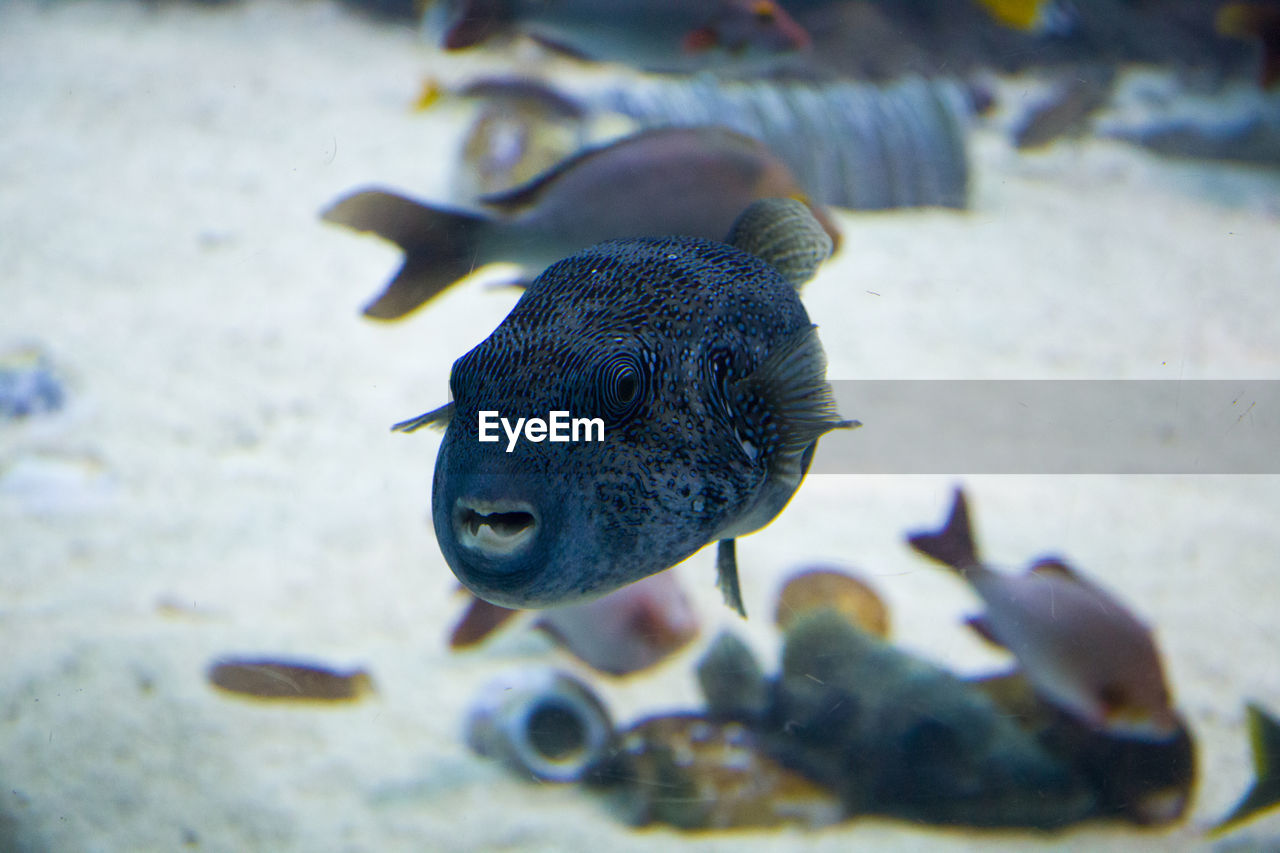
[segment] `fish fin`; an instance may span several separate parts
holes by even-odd
[[[510,188],[479,196],[477,200],[480,204],[506,214],[514,213],[536,205],[543,192],[568,172],[579,169],[584,162],[623,145],[627,145],[656,131],[644,130],[621,139],[590,147],[567,157],[524,183]],[[661,132],[667,129],[657,129]]]
[[[974,615],[966,618],[965,623],[979,636],[990,644],[1004,648],[1005,644],[995,635],[987,618],[982,615]]]
[[[1253,784],[1229,814],[1220,821],[1210,830],[1210,834],[1217,835],[1280,803],[1280,775],[1276,774],[1280,766],[1280,722],[1266,713],[1257,704],[1249,703],[1246,707],[1247,724],[1253,759],[1255,779]]]
[[[451,17],[444,36],[443,47],[447,50],[457,50],[477,45],[499,34],[508,28],[510,16],[509,4],[503,0],[463,0],[455,3],[456,9]]]
[[[437,104],[444,95],[444,89],[438,80],[433,77],[427,77],[423,81],[418,94],[411,106],[412,111],[417,112],[427,111]]]
[[[752,374],[733,384],[729,390],[729,403],[740,438],[767,452],[766,458],[778,458],[773,451],[788,457],[801,455],[822,435],[833,429],[860,427],[860,422],[842,419],[836,410],[836,402],[830,385],[825,378],[827,361],[813,324],[798,330],[778,347]]]
[[[746,613],[741,594],[737,566],[735,540],[731,538],[718,541],[717,558],[717,586],[722,593],[726,604],[745,619]]]
[[[477,264],[478,238],[480,231],[491,223],[485,218],[464,212],[433,208],[392,192],[373,189],[354,192],[344,197],[322,213],[322,220],[360,231],[373,233],[398,245],[405,253],[404,263],[379,296],[364,308],[364,314],[372,318],[387,320],[401,317],[433,298],[446,288],[472,272]]]
[[[1053,556],[1038,559],[1029,569],[1031,573],[1048,576],[1053,576],[1074,582],[1081,582],[1081,578],[1075,570],[1059,557]]]
[[[756,200],[737,218],[725,242],[762,259],[774,267],[789,281],[798,288],[813,277],[821,263],[833,252],[833,240],[803,202],[788,197]]]
[[[481,642],[519,613],[520,611],[495,605],[473,596],[470,605],[451,633],[449,646],[453,649],[461,649],[473,646]]]
[[[1072,583],[1090,591],[1102,602],[1106,602],[1116,607],[1123,609],[1114,596],[1072,567],[1061,558],[1056,556],[1049,556],[1038,559],[1029,569],[1029,573],[1045,578],[1055,578]]]
[[[978,559],[965,495],[962,489],[957,487],[954,492],[953,503],[949,516],[943,527],[937,532],[908,534],[907,541],[911,547],[925,556],[957,569],[962,569],[978,565]]]
[[[413,418],[394,424],[391,429],[398,432],[409,433],[426,426],[442,429],[446,428],[452,417],[454,410],[454,404],[452,401],[442,406]]]

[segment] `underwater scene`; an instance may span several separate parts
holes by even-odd
[[[1280,852],[1280,5],[1276,0],[1,0],[0,7],[0,845],[6,851],[1176,850]]]

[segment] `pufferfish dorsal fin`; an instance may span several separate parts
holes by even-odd
[[[804,453],[821,435],[835,428],[852,428],[862,425],[857,421],[845,420],[838,414],[832,388],[825,378],[827,361],[813,324],[796,331],[786,340],[752,373],[730,387],[729,404],[740,439],[755,450],[753,457],[765,452],[767,458],[793,457]]]
[[[454,413],[454,403],[450,402],[438,408],[418,416],[395,424],[391,427],[392,431],[408,433],[429,425],[441,429],[446,428]]]
[[[737,219],[731,229],[726,242],[769,263],[797,288],[812,278],[820,265],[833,251],[832,240],[804,203],[787,197],[755,200]]]

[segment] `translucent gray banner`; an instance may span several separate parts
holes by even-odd
[[[868,380],[832,382],[841,415],[864,422],[860,429],[833,431],[822,438],[810,474],[1280,474],[1280,380],[1131,380],[1109,381]]]

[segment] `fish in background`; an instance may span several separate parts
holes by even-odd
[[[1072,17],[1070,11],[1054,0],[976,0],[990,16],[1003,25],[1013,29],[1031,32],[1063,31],[1069,28]]]
[[[729,605],[742,613],[734,540],[767,525],[785,507],[806,474],[819,438],[832,429],[857,425],[840,417],[826,376],[826,356],[796,290],[831,252],[830,238],[801,202],[770,198],[753,204],[736,220],[727,242],[675,237],[608,241],[564,259],[540,274],[490,337],[454,363],[450,377],[451,403],[394,427],[405,432],[429,425],[446,426],[432,486],[433,519],[438,543],[453,572],[476,596],[505,607],[537,609],[589,600],[675,565],[716,540],[718,583]],[[599,440],[558,443],[517,439],[480,443],[479,412],[498,412],[511,423],[557,410],[604,424]]]
[[[919,552],[956,570],[984,601],[986,612],[968,621],[979,634],[1011,651],[1039,696],[1111,736],[1160,741],[1175,736],[1180,729],[1150,629],[1110,594],[1057,558],[1040,559],[1025,574],[1015,575],[994,570],[980,560],[973,538],[964,491],[956,489],[949,517],[940,531],[908,535],[908,543]]]
[[[1222,834],[1263,812],[1274,808],[1280,801],[1280,721],[1265,712],[1259,705],[1250,702],[1246,707],[1246,719],[1252,754],[1255,779],[1249,789],[1233,809],[1212,828],[1211,833]]]
[[[1259,68],[1259,83],[1264,88],[1271,89],[1280,84],[1280,4],[1260,2],[1233,2],[1222,5],[1215,18],[1214,26],[1217,33],[1235,38],[1259,41],[1261,56]]]
[[[540,611],[532,626],[551,636],[557,644],[596,670],[615,676],[625,675],[651,667],[688,645],[699,633],[697,613],[674,573],[664,572],[646,578],[593,601]],[[482,642],[519,612],[473,597],[467,610],[454,629],[450,644],[453,649],[462,649]]]
[[[881,814],[927,823],[1054,828],[1082,820],[1095,813],[1096,797],[1067,757],[1051,753],[1011,715],[968,682],[951,673],[866,633],[835,609],[823,608],[793,622],[786,632],[780,673],[774,688],[775,703],[762,726],[765,748],[791,766],[839,793],[848,815]]]
[[[490,194],[500,193],[533,180],[571,155],[588,147],[585,106],[541,81],[526,76],[509,77],[483,77],[461,87],[454,93],[456,97],[479,100],[480,106],[464,137],[461,158],[463,168],[458,169],[454,178],[454,198],[472,200]]]
[[[394,320],[412,311],[476,269],[498,261],[514,262],[535,273],[561,258],[608,239],[673,235],[720,240],[743,210],[758,198],[807,198],[789,169],[761,143],[721,127],[651,129],[576,155],[527,184],[480,200],[488,211],[474,212],[427,205],[383,189],[364,189],[345,196],[322,214],[322,220],[380,236],[403,248],[406,260],[381,294],[364,308],[366,317]],[[809,207],[834,244],[840,236],[833,223],[819,207]]]
[[[804,49],[810,44],[807,32],[773,0],[518,0],[439,0],[424,14],[424,30],[442,36],[442,45],[447,51],[468,48],[505,34],[521,33],[564,53],[591,60],[621,62],[651,70],[676,70],[729,61],[757,60]]]
[[[1114,67],[1097,65],[1076,68],[1061,76],[1047,96],[1033,104],[1022,117],[1013,131],[1015,147],[1022,150],[1044,147],[1061,137],[1082,135],[1089,130],[1093,115],[1108,103],[1115,88],[1116,73]]]

